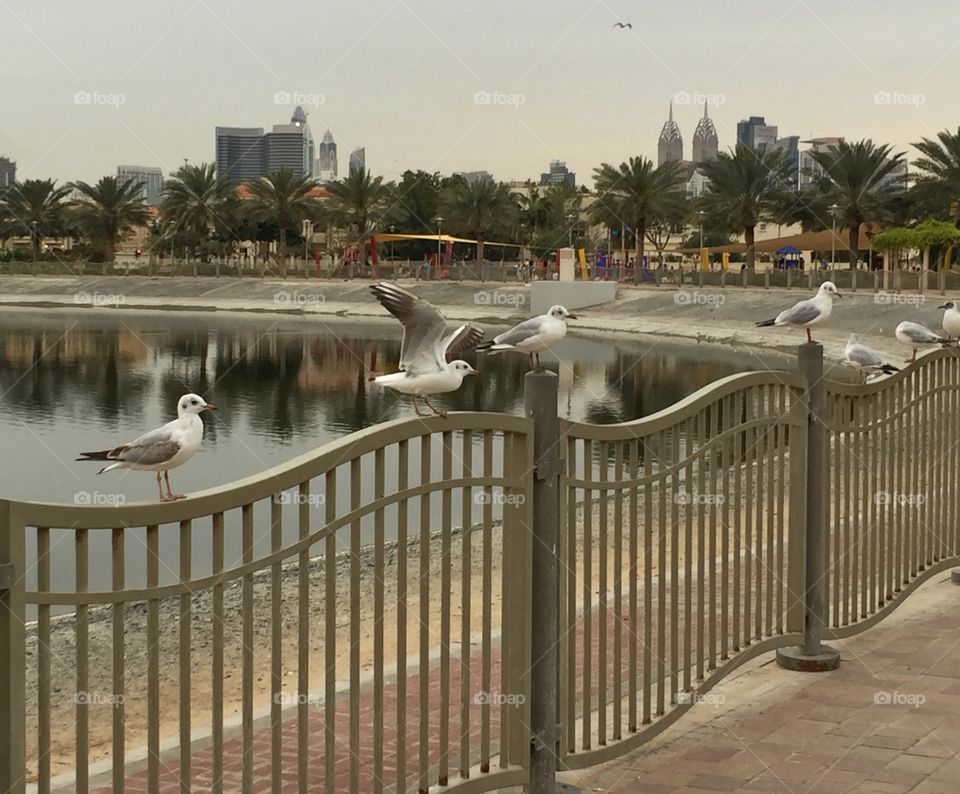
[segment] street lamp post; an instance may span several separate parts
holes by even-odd
[[[437,272],[437,277],[439,278],[441,263],[441,240],[443,217],[438,215],[435,220],[436,220],[438,230],[437,249],[437,260],[436,264]]]
[[[698,214],[699,220],[699,237],[700,263],[700,267],[702,270],[703,262],[703,229],[705,212],[701,210]]]
[[[835,203],[830,206],[832,222],[831,249],[831,272],[835,272],[835,260],[836,238],[836,213],[838,209],[838,205]]]
[[[566,218],[568,222],[569,240],[569,247],[573,248],[573,221],[575,216],[571,213],[567,213]]]

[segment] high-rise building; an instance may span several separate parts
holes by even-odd
[[[777,139],[778,129],[775,125],[767,125],[764,117],[752,116],[745,120],[741,120],[737,125],[737,143],[745,145],[752,149],[759,150],[774,143]]]
[[[349,159],[349,172],[360,171],[365,171],[365,147],[357,147],[351,153]]]
[[[0,189],[12,186],[16,181],[16,162],[6,157],[0,157]]]
[[[704,103],[704,114],[698,123],[693,136],[692,145],[692,162],[699,164],[716,158],[718,153],[718,135],[713,121],[709,118],[707,103]]]
[[[329,129],[327,129],[318,148],[318,152],[317,175],[322,182],[336,181],[338,174],[337,151],[337,146]]]
[[[788,179],[790,190],[797,190],[799,186],[800,158],[799,144],[800,140],[799,136],[786,136],[781,138],[777,138],[772,147],[773,150],[778,150],[782,152],[789,166],[789,174]]]
[[[142,201],[149,206],[157,206],[161,203],[163,183],[162,169],[153,167],[122,165],[117,167],[117,177],[119,181],[124,182],[131,180],[141,183],[139,194]]]
[[[830,146],[834,146],[844,141],[844,137],[821,137],[802,142],[811,147],[800,152],[798,185],[800,190],[806,190],[823,174],[823,170],[812,156],[814,152],[826,151]]]
[[[297,105],[289,124],[275,125],[271,132],[264,134],[263,128],[238,128],[216,127],[217,155],[217,173],[233,184],[253,181],[267,174],[282,170],[289,170],[296,176],[313,176],[315,163],[313,139],[303,109]]]
[[[668,119],[663,126],[659,136],[658,145],[658,166],[669,161],[683,161],[683,142],[679,126],[674,120],[671,102]]]
[[[576,176],[574,172],[569,171],[564,161],[554,160],[550,162],[548,172],[541,174],[540,181],[540,185],[559,184],[568,184],[572,186],[576,186]]]

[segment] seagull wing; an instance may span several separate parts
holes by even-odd
[[[144,434],[132,442],[107,450],[96,452],[81,453],[82,457],[77,460],[100,460],[117,461],[145,465],[161,464],[173,458],[182,449],[182,442],[175,437],[174,423],[170,423]]]
[[[446,321],[438,310],[425,300],[393,284],[381,282],[371,285],[370,290],[382,305],[397,318],[404,328],[400,359],[400,369],[412,374],[440,369],[443,363],[441,343],[446,332]]]
[[[473,324],[467,323],[459,327],[451,334],[442,340],[440,344],[440,355],[445,363],[456,360],[462,352],[472,349],[482,340],[484,334],[483,330]]]
[[[515,345],[537,334],[540,330],[544,321],[544,317],[538,316],[524,321],[515,326],[511,329],[495,337],[494,342],[497,344]]]
[[[856,366],[865,368],[872,367],[882,367],[884,362],[879,353],[871,348],[861,344],[856,344],[851,346],[847,350],[847,359]]]
[[[794,325],[803,325],[814,320],[820,315],[821,311],[813,299],[809,299],[799,302],[789,309],[785,310],[778,315],[775,321],[777,325],[785,324]]]
[[[943,338],[933,332],[924,326],[917,323],[909,322],[905,322],[899,328],[900,332],[912,342],[917,343],[935,343],[943,341]]]

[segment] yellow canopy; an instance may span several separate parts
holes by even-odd
[[[378,242],[385,242],[411,240],[428,240],[438,242],[443,242],[477,244],[477,240],[473,239],[457,237],[445,234],[412,234],[378,233],[373,235]],[[506,243],[484,240],[485,245],[504,247],[515,247],[520,248],[520,244],[510,243]]]

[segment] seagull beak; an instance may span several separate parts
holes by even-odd
[[[472,374],[476,375],[480,374],[479,371],[472,367],[468,370],[467,374]]]
[[[944,310],[948,308],[947,304],[943,304],[936,307],[938,309],[944,309]]]
[[[207,411],[211,411],[216,410],[216,406],[210,403],[206,403],[203,410]]]
[[[843,298],[843,295],[838,292],[834,292],[834,297],[839,298]]]
[[[567,315],[567,319],[571,319],[575,320],[580,318],[577,315],[570,313]]]

